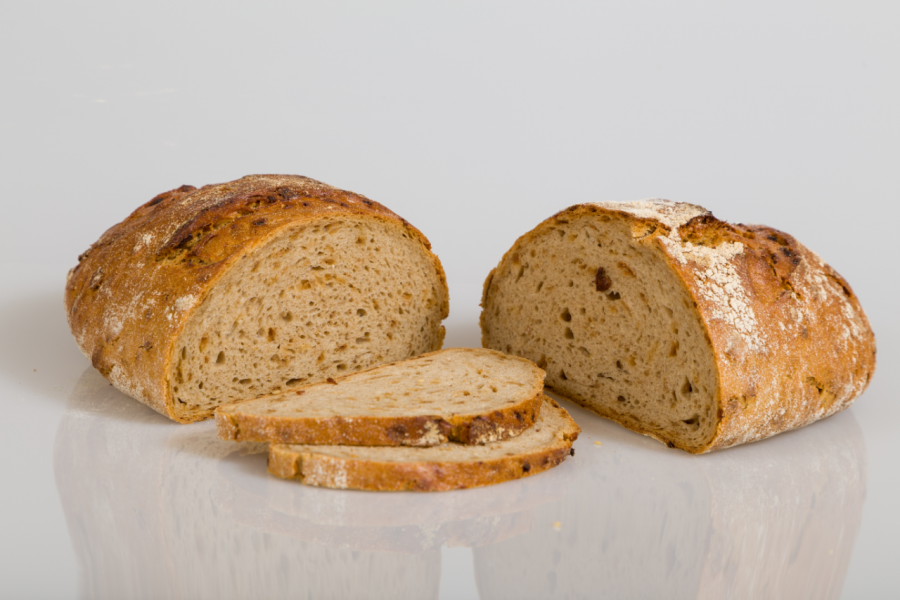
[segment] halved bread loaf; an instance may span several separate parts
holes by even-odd
[[[484,282],[481,322],[484,346],[531,359],[547,371],[547,387],[627,427],[694,454],[756,440],[811,423],[846,408],[865,388],[875,368],[875,339],[858,300],[845,280],[813,253],[787,234],[764,226],[731,225],[718,220],[699,206],[661,201],[577,205],[555,215],[518,240]]]
[[[530,361],[485,349],[453,348],[432,353],[288,392],[221,406],[215,411],[219,437],[226,440],[302,444],[327,444],[373,446],[434,446],[450,441],[466,444],[482,444],[514,437],[533,424],[541,408],[544,372]]]
[[[218,405],[318,381],[439,349],[445,333],[440,321],[448,315],[448,293],[444,273],[426,238],[407,222],[383,206],[364,197],[299,176],[260,175],[198,189],[187,186],[157,196],[107,232],[81,257],[66,281],[66,304],[70,327],[82,351],[115,387],[176,421],[189,422],[209,418]]]
[[[533,475],[558,465],[573,452],[572,445],[581,430],[565,410],[549,398],[545,397],[536,423],[517,437],[480,446],[471,446],[449,443],[427,448],[284,445],[274,444],[269,447],[268,472],[282,478],[296,479],[306,484],[332,488],[383,491],[440,491],[478,487]]]

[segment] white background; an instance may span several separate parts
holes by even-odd
[[[900,413],[891,379],[900,364],[897,253],[893,236],[900,213],[900,9],[895,2],[559,2],[399,3],[393,2],[233,3],[0,2],[0,177],[2,209],[0,312],[0,382],[5,416],[0,448],[4,492],[0,496],[0,597],[93,597],[102,556],[127,540],[141,545],[141,528],[94,547],[92,559],[79,554],[77,508],[69,509],[61,471],[73,414],[102,429],[111,417],[79,408],[79,385],[94,385],[91,372],[67,331],[61,299],[65,272],[100,234],[157,193],[180,186],[223,182],[251,173],[296,173],[364,194],[401,214],[429,237],[448,274],[452,304],[446,345],[478,345],[478,302],[483,278],[517,237],[557,210],[579,202],[659,197],[701,204],[728,221],[767,224],[789,232],[818,253],[849,280],[871,319],[879,344],[879,368],[870,388],[849,412],[836,418],[834,444],[856,426],[866,451],[855,456],[866,472],[864,499],[835,597],[891,598],[899,588],[895,542],[900,536],[897,425]],[[482,551],[468,537],[456,548],[443,547],[440,598],[488,596],[476,573]],[[702,462],[689,463],[585,412],[574,413],[586,431],[618,453],[633,452],[635,473],[659,459],[690,470]],[[592,577],[572,575],[572,596],[641,597],[641,586],[598,589]],[[585,435],[571,473],[602,473],[606,467]],[[516,536],[523,548],[566,499],[536,507],[529,530]],[[110,589],[138,597],[136,561]],[[752,469],[756,454],[726,451],[732,470]],[[222,590],[178,588],[177,597],[222,596]],[[139,428],[131,433],[152,455],[153,436]],[[633,565],[656,555],[632,546]],[[794,569],[819,579],[821,565]],[[747,587],[730,590],[734,597],[753,597]],[[576,476],[571,494],[589,493]],[[771,439],[758,454],[788,443]],[[811,442],[804,430],[784,437]],[[712,501],[725,498],[712,482]],[[575,542],[561,547],[586,555]],[[792,590],[809,595],[812,583]],[[772,574],[760,566],[759,581]]]

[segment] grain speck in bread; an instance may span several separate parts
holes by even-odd
[[[301,176],[257,175],[198,189],[188,185],[157,196],[107,232],[82,256],[67,278],[65,299],[70,327],[82,351],[115,387],[180,423],[209,418],[218,405],[318,381],[439,349],[445,333],[440,321],[448,315],[449,300],[444,273],[426,238],[405,220],[378,203]]]
[[[846,281],[816,255],[787,234],[765,226],[727,224],[698,206],[666,201],[578,204],[546,220],[515,243],[485,281],[481,321],[483,346],[529,358],[547,371],[547,387],[625,426],[692,453],[699,453],[757,440],[811,423],[844,409],[864,390],[875,368],[875,340],[861,305]]]
[[[253,441],[292,444],[320,444],[374,446],[434,446],[450,441],[466,444],[483,444],[516,436],[533,424],[541,408],[544,372],[530,361],[487,349],[452,348],[422,355],[405,361],[373,368],[338,379],[268,396],[221,406],[215,411],[219,438],[236,441]]]
[[[272,444],[269,449],[268,470],[278,477],[298,480],[306,484],[332,488],[380,491],[441,491],[478,487],[530,476],[558,465],[573,453],[572,445],[581,430],[565,410],[549,398],[544,397],[544,403],[535,424],[517,437],[480,446],[473,446],[450,443],[425,448],[286,445]]]

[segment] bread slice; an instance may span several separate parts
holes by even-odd
[[[518,240],[489,275],[483,288],[482,345],[531,359],[547,371],[546,385],[560,394],[634,430],[695,454],[756,440],[811,423],[846,408],[866,387],[875,367],[875,338],[858,300],[845,279],[788,234],[763,226],[732,225],[718,220],[700,206],[663,201],[576,205],[555,215]]]
[[[540,414],[534,425],[517,437],[480,446],[471,446],[449,443],[427,448],[284,445],[274,444],[269,447],[268,472],[282,478],[295,479],[307,484],[331,488],[382,491],[442,491],[484,486],[533,475],[558,465],[575,452],[571,447],[581,430],[566,411],[550,398],[544,397]]]
[[[467,444],[482,444],[514,437],[533,424],[541,408],[544,372],[530,361],[485,349],[453,348],[432,353],[292,391],[222,406],[215,412],[218,432],[221,439],[298,444],[327,444],[377,446],[433,446],[451,441]]]
[[[70,326],[81,349],[96,368],[120,390],[180,423],[209,418],[219,404],[284,390],[440,349],[445,332],[440,322],[448,315],[448,294],[445,275],[426,238],[400,216],[364,197],[300,176],[260,175],[198,189],[187,186],[159,195],[108,231],[82,256],[66,282],[66,303]]]

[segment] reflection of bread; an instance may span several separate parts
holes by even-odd
[[[306,484],[332,488],[383,491],[443,491],[484,486],[535,475],[560,464],[574,451],[570,448],[581,430],[566,410],[546,396],[535,424],[516,437],[477,446],[449,443],[423,448],[388,446],[374,447],[352,446],[270,445],[268,471],[279,477],[298,480]]]
[[[483,444],[514,437],[533,424],[541,407],[544,372],[529,361],[487,349],[451,348],[290,391],[222,406],[215,412],[218,432],[222,439],[280,443],[365,446],[434,446],[450,441],[465,444]]]
[[[624,426],[690,452],[699,453],[757,440],[812,423],[848,407],[867,385],[875,367],[875,338],[858,300],[844,279],[812,252],[788,235],[764,226],[732,225],[718,220],[699,206],[662,201],[576,205],[555,215],[518,240],[484,282],[482,322],[483,346],[529,358],[547,371],[547,387]]]
[[[273,479],[272,484],[262,487],[253,484],[253,478],[242,474],[264,469],[264,461],[258,457],[234,458],[230,457],[222,461],[224,466],[234,460],[253,460],[253,464],[239,469],[230,466],[222,473],[233,482],[234,489],[251,496],[246,505],[263,505],[274,511],[302,520],[324,525],[345,526],[391,527],[422,526],[432,529],[440,523],[470,521],[529,511],[538,506],[561,498],[565,490],[573,485],[574,471],[565,465],[547,472],[538,477],[532,477],[506,483],[502,486],[491,486],[462,491],[453,491],[440,494],[387,494],[353,491],[343,492],[311,486],[284,485]]]
[[[481,599],[610,597],[615,598],[810,598],[839,598],[860,520],[865,491],[865,450],[860,430],[849,412],[799,432],[727,452],[700,458],[683,457],[637,447],[615,453],[603,449],[590,473],[596,478],[581,477],[561,502],[538,507],[532,532],[511,541],[474,549],[476,576]]]
[[[866,486],[866,465],[865,448],[861,433],[851,415],[841,417],[843,423],[822,423],[812,430],[792,436],[781,447],[747,456],[724,453],[711,456],[702,465],[711,489],[713,531],[698,598],[713,600],[727,597],[752,599],[759,598],[792,600],[802,598],[826,600],[839,598],[861,520]]]
[[[561,502],[539,506],[531,533],[513,540],[474,550],[476,578],[481,600],[507,599],[630,598],[693,598],[696,594],[709,532],[709,522],[699,515],[709,515],[709,499],[702,474],[693,468],[670,470],[665,465],[629,460],[628,453],[599,451],[604,459],[588,472],[579,472],[580,477]]]
[[[258,175],[199,189],[186,186],[157,196],[108,231],[82,255],[67,280],[65,297],[70,327],[79,345],[95,367],[119,389],[176,421],[187,422],[208,418],[219,404],[274,392],[299,383],[309,383],[441,348],[444,331],[440,321],[448,315],[448,294],[444,273],[426,238],[407,222],[383,206],[360,196],[299,176]]]
[[[190,431],[173,425],[137,403],[127,403],[94,371],[89,369],[77,384],[57,434],[54,459],[57,487],[82,574],[82,596],[88,598],[214,598],[281,597],[326,598],[330,597],[435,598],[439,595],[440,552],[398,553],[373,552],[300,539],[289,533],[262,531],[232,516],[227,498],[234,493],[230,483],[218,474],[219,461],[212,458],[240,450],[237,444],[216,440],[212,424],[193,426]],[[268,479],[261,470],[259,480],[265,484]],[[255,507],[265,513],[265,505]]]
[[[475,518],[463,521],[449,521],[427,524],[391,526],[339,526],[325,525],[289,516],[273,510],[260,510],[259,506],[251,504],[235,504],[230,506],[235,521],[252,527],[257,530],[295,537],[305,541],[365,551],[410,553],[415,554],[438,550],[443,546],[477,547],[503,541],[528,532],[532,529],[533,511],[525,511],[500,515]]]

